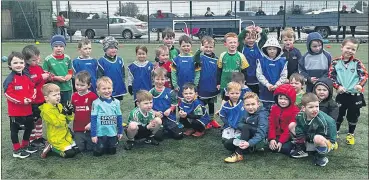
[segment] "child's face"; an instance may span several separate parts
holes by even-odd
[[[232,89],[230,89],[227,93],[227,94],[232,102],[237,102],[239,100],[241,92],[240,90]]]
[[[147,53],[143,50],[142,49],[138,49],[136,54],[137,58],[138,61],[142,62],[146,61],[147,57]]]
[[[268,57],[273,59],[277,57],[276,56],[278,51],[279,50],[275,47],[270,46],[268,47],[267,48]]]
[[[278,105],[283,108],[284,108],[288,107],[290,103],[288,98],[284,95],[278,95]]]
[[[64,54],[64,51],[65,47],[61,45],[57,45],[53,47],[53,54],[56,55],[60,55]]]
[[[13,57],[12,61],[11,59],[10,67],[12,70],[18,73],[20,73],[24,70],[25,66],[25,60],[23,59],[21,59],[17,57]]]
[[[212,54],[214,51],[214,43],[204,42],[203,46],[204,48],[204,53],[207,54]]]
[[[158,57],[160,62],[165,62],[169,60],[169,52],[166,50],[162,51],[161,50],[159,57]]]
[[[151,111],[153,106],[153,101],[151,100],[144,100],[146,101],[137,102],[137,105],[141,110],[142,111],[145,113]]]
[[[92,49],[92,45],[90,44],[84,44],[79,50],[80,53],[82,57],[90,57],[90,56]]]
[[[164,45],[165,45],[169,48],[171,48],[174,42],[174,37],[171,37],[165,36],[163,40]]]
[[[322,47],[322,43],[319,41],[312,41],[310,45],[310,47],[311,51],[315,53],[319,53],[321,51]]]
[[[76,79],[75,81],[75,85],[76,89],[78,92],[78,93],[83,94],[87,92],[90,87],[90,84],[88,84],[79,80],[80,79]]]
[[[343,46],[341,46],[342,56],[346,59],[348,59],[356,54],[357,49],[358,45],[351,42],[345,42],[347,43]]]
[[[326,99],[326,97],[327,99],[329,95],[329,91],[325,86],[321,85],[317,85],[317,87],[315,89],[315,93],[321,101]]]
[[[302,87],[302,86],[301,82],[295,80],[295,78],[294,78],[290,81],[290,85],[293,86],[294,90],[295,88],[296,93],[299,93],[301,91]]]
[[[244,107],[248,113],[253,114],[257,111],[260,105],[259,106],[259,101],[257,99],[253,98],[246,98],[248,99],[244,99]]]
[[[110,47],[112,48],[108,48],[106,51],[106,54],[110,57],[115,57],[117,54],[117,49],[113,47]]]
[[[239,44],[238,41],[238,39],[234,37],[228,37],[226,40],[226,42],[224,44],[230,52],[234,52],[236,51]]]
[[[294,38],[289,38],[286,36],[285,35],[282,39],[284,47],[286,48],[284,49],[289,49],[293,48],[294,40]]]
[[[106,83],[102,83],[98,89],[97,90],[98,94],[102,97],[106,99],[110,99],[111,98],[113,89],[112,84]]]
[[[180,46],[181,52],[185,54],[189,54],[191,50],[192,45],[190,43],[182,42]]]
[[[190,102],[194,100],[196,96],[196,93],[194,89],[191,89],[190,88],[183,90],[183,94],[182,92],[184,99],[188,102]]]
[[[307,103],[307,105],[306,106],[302,106],[302,109],[301,110],[306,113],[308,120],[310,120],[314,118],[318,115],[319,111],[319,101],[314,101],[316,102],[311,102]]]
[[[31,66],[36,66],[39,62],[40,64],[41,57],[40,59],[40,55],[35,55],[31,57],[27,62],[27,64],[29,64]]]
[[[244,40],[245,44],[249,47],[253,47],[256,41],[256,39],[255,38],[250,36],[246,36]]]
[[[155,75],[154,80],[155,87],[160,89],[163,88],[166,81],[166,77],[162,76],[156,76]]]
[[[55,105],[59,103],[60,103],[61,96],[60,95],[60,91],[56,91],[58,92],[53,92],[49,93],[49,95],[48,96],[44,96],[46,102],[51,103],[49,104]]]

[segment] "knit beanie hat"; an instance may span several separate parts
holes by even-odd
[[[111,36],[107,36],[107,38],[106,36],[102,42],[103,46],[104,53],[105,51],[106,53],[106,50],[110,48],[114,48],[118,49],[118,42],[115,38]]]
[[[50,43],[52,48],[57,45],[61,45],[65,47],[66,46],[66,42],[64,36],[60,35],[54,35],[51,39]]]

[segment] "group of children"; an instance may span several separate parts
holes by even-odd
[[[8,65],[12,71],[3,83],[8,105],[8,113],[10,118],[11,136],[14,151],[13,157],[25,158],[38,150],[34,147],[43,146],[41,157],[45,158],[51,150],[63,157],[74,157],[78,152],[93,151],[93,156],[100,156],[104,154],[115,154],[118,143],[125,133],[128,139],[124,145],[125,150],[131,150],[139,139],[143,139],[146,144],[158,145],[164,135],[179,140],[186,136],[202,137],[208,128],[222,128],[222,141],[225,148],[233,152],[232,156],[225,158],[225,162],[237,162],[243,160],[244,152],[253,152],[268,146],[271,151],[283,153],[295,158],[307,157],[310,150],[315,152],[315,165],[324,166],[329,162],[326,155],[329,151],[338,147],[336,139],[343,119],[346,115],[349,125],[349,132],[346,138],[348,144],[354,144],[354,131],[360,115],[360,109],[365,103],[362,91],[368,77],[368,73],[360,60],[354,57],[359,44],[356,39],[346,38],[341,45],[342,56],[332,60],[330,54],[323,49],[322,37],[317,33],[310,33],[307,42],[308,52],[303,56],[294,46],[295,35],[292,29],[286,28],[282,33],[283,49],[275,37],[267,38],[267,33],[257,26],[249,26],[238,35],[228,32],[223,40],[227,50],[218,57],[214,54],[215,43],[213,38],[206,36],[201,40],[201,48],[192,55],[192,39],[185,35],[179,38],[179,50],[174,47],[174,32],[167,28],[162,34],[164,45],[157,47],[155,62],[147,61],[148,49],[140,44],[135,49],[137,60],[128,66],[127,87],[125,79],[125,67],[123,59],[117,55],[118,41],[109,36],[102,41],[104,56],[97,60],[91,57],[91,42],[84,38],[78,45],[80,56],[72,60],[64,51],[66,45],[64,37],[56,35],[51,38],[52,54],[46,57],[41,68],[39,51],[34,45],[26,46],[21,53],[12,52],[8,59]],[[123,122],[121,103],[127,90],[134,98],[135,107],[129,114],[128,121]],[[219,111],[215,113],[215,104],[220,93],[222,104]],[[42,120],[46,126],[47,142],[42,140]],[[18,139],[19,129],[25,129],[21,145]],[[213,117],[218,114],[224,125],[219,124]],[[338,94],[335,102],[333,98],[334,87]],[[73,120],[73,131],[68,127]],[[306,94],[303,88],[306,82]]]

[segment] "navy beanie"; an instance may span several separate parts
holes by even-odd
[[[52,48],[57,45],[61,45],[65,47],[66,46],[66,42],[64,36],[60,35],[54,35],[51,39],[50,43]]]

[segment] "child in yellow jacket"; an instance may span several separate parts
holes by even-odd
[[[41,117],[46,124],[47,130],[47,138],[48,142],[45,147],[41,154],[41,158],[46,158],[47,154],[51,151],[55,152],[61,156],[61,157],[68,158],[74,157],[79,151],[72,137],[71,131],[69,130],[68,123],[74,119],[73,107],[69,102],[64,107],[60,102],[60,88],[56,85],[51,83],[47,83],[42,88],[42,92],[45,98],[46,103],[45,103],[38,108],[41,110]]]

